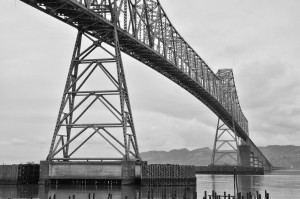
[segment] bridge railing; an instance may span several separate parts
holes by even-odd
[[[125,31],[163,57],[195,81],[220,103],[231,115],[241,128],[248,134],[248,122],[242,111],[238,98],[235,86],[233,75],[231,70],[219,70],[216,75],[205,62],[184,39],[175,28],[170,21],[158,0],[70,0],[80,4],[86,8],[94,12],[110,22],[114,20],[113,11],[116,10],[116,16],[118,27],[124,31]]]

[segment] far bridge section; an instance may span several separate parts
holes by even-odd
[[[118,82],[103,68],[104,73],[115,83],[119,85],[120,95],[122,106],[127,105],[127,111],[111,110],[118,115],[122,116],[121,126],[124,132],[124,143],[119,143],[125,151],[124,159],[128,159],[130,154],[134,156],[135,160],[140,160],[127,92],[127,88],[121,59],[119,50],[138,60],[171,80],[189,92],[202,102],[222,120],[243,142],[248,147],[243,151],[244,159],[240,161],[243,166],[249,166],[251,155],[266,169],[271,169],[272,165],[270,163],[252,141],[249,137],[248,128],[248,122],[242,111],[233,79],[226,76],[229,72],[233,77],[232,70],[224,69],[215,74],[205,62],[183,38],[173,26],[158,0],[20,0],[45,13],[78,29],[78,34],[67,83],[56,128],[47,160],[52,161],[58,160],[53,157],[60,152],[64,154],[63,161],[71,160],[68,150],[70,144],[73,140],[70,136],[69,128],[84,128],[77,134],[79,135],[88,128],[94,128],[94,134],[100,134],[100,129],[113,127],[111,126],[82,124],[77,125],[70,123],[75,106],[71,103],[70,113],[61,112],[68,100],[72,102],[74,95],[83,95],[87,98],[94,95],[104,95],[102,90],[99,94],[95,91],[87,93],[80,93],[75,90],[76,82],[79,78],[72,70],[73,65],[104,62],[109,62],[113,60],[121,71],[118,76]],[[98,47],[102,47],[102,41],[116,49],[112,59],[108,60],[99,59],[95,60],[84,60],[85,54]],[[80,53],[80,42],[83,35],[89,38],[94,44],[84,51]],[[67,127],[66,137],[62,136],[57,140],[59,128],[63,126]],[[126,130],[127,126],[132,129],[132,134],[127,137]],[[132,143],[133,153],[128,149]],[[61,142],[62,147],[57,148]],[[66,119],[66,124],[62,124]]]

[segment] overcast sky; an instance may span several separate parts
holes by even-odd
[[[275,145],[300,145],[300,12],[300,1],[296,0],[225,0],[161,0],[162,5],[172,23],[179,32],[215,72],[220,68],[232,68],[241,106],[249,122],[250,137],[258,146]],[[0,1],[0,127],[0,162],[15,163],[30,161],[39,161],[47,156],[59,107],[76,35],[75,29],[19,1]],[[212,147],[217,121],[217,117],[193,96],[166,78],[130,57],[123,55],[128,87],[140,151],[157,150],[167,150],[182,148],[193,149],[203,147]]]

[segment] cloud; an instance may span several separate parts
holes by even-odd
[[[246,109],[251,109],[260,108],[268,104],[284,104],[289,105],[291,100],[296,102],[295,97],[297,98],[298,94],[295,90],[299,87],[300,80],[299,79],[297,73],[298,70],[286,64],[279,61],[258,61],[256,62],[252,62],[239,66],[236,71],[235,76],[237,86],[238,90],[238,94],[247,102],[243,107]]]
[[[14,144],[12,145],[17,144],[29,144],[30,142],[29,141],[24,139],[14,138],[11,142],[11,144]]]
[[[212,125],[204,123],[195,119],[187,119],[169,116],[162,113],[154,112],[149,112],[143,113],[137,112],[142,115],[146,115],[143,118],[137,117],[136,121],[137,131],[138,138],[141,151],[145,151],[150,149],[161,150],[170,150],[176,148],[188,148],[190,149],[199,148],[202,146],[207,146],[207,140],[211,140],[210,146],[211,144],[212,146],[215,129]]]
[[[0,144],[3,145],[21,145],[30,144],[30,141],[26,139],[14,138],[13,139],[4,141],[0,141]]]
[[[272,143],[289,143],[297,144],[296,140],[280,139],[284,131],[284,136],[292,136],[300,133],[299,122],[300,116],[299,112],[300,102],[300,88],[299,90],[300,80],[297,74],[300,74],[300,70],[294,66],[279,60],[273,59],[275,60],[262,60],[254,62],[250,62],[238,67],[236,72],[238,92],[242,106],[250,123],[250,133],[252,137],[257,138],[258,135],[268,137],[272,137]]]

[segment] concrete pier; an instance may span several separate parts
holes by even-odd
[[[245,145],[240,145],[239,148],[240,158],[240,162],[242,167],[249,167],[251,166],[250,161],[250,147],[251,146],[247,145],[243,144]]]
[[[40,161],[40,179],[39,184],[66,184],[82,183],[89,184],[104,184],[108,183],[113,184],[134,184],[140,180],[141,172],[141,167],[142,163],[133,161],[79,161],[75,162],[65,161]]]

